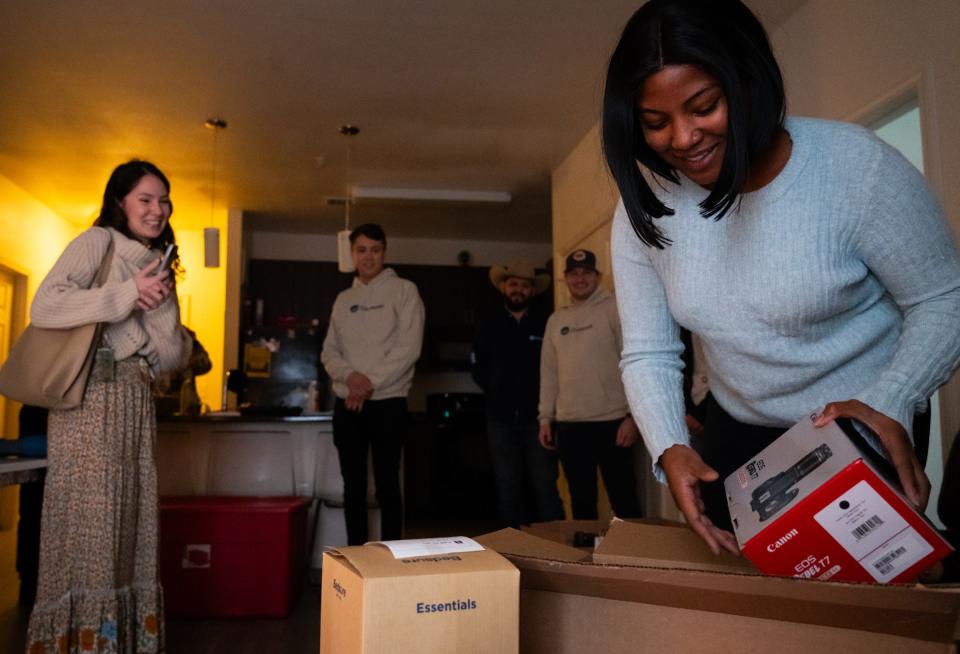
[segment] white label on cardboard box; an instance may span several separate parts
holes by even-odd
[[[902,516],[865,481],[860,481],[835,499],[826,507],[814,515],[816,521],[879,582],[885,582],[897,576],[900,572],[929,554],[934,549],[906,521]]]
[[[472,539],[458,536],[454,537],[419,539],[388,541],[382,541],[378,543],[387,547],[396,559],[401,559],[425,556],[432,556],[468,552],[483,551],[484,547]]]
[[[877,581],[885,582],[890,580],[933,551],[933,547],[923,539],[919,535],[914,529],[909,528],[892,539],[862,562],[864,566]]]

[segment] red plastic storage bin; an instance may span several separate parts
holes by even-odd
[[[164,592],[166,614],[170,616],[203,617],[251,616],[284,617],[292,610],[301,592],[305,569],[307,511],[310,499],[295,497],[250,498],[246,497],[190,496],[162,498],[160,504],[161,575]]]

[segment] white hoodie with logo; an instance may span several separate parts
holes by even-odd
[[[550,316],[545,331],[541,356],[539,417],[541,423],[554,421],[569,422],[617,420],[625,417],[629,411],[619,369],[622,338],[615,297],[602,287],[581,303],[575,303],[560,309]]]
[[[371,400],[406,397],[412,382],[415,364],[421,352],[424,318],[424,307],[416,287],[412,282],[399,278],[391,268],[386,268],[366,285],[355,277],[352,287],[341,292],[335,300],[329,328],[324,343],[321,358],[323,365],[333,382],[334,394],[343,399],[350,394],[345,380],[353,372],[360,372],[369,378],[374,388]]]

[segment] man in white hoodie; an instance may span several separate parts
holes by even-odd
[[[580,248],[567,257],[564,278],[573,303],[553,313],[547,322],[541,356],[539,416],[539,441],[544,448],[557,450],[569,486],[574,519],[597,519],[597,472],[598,466],[615,516],[624,518],[641,516],[631,449],[640,434],[630,414],[620,376],[619,366],[622,338],[615,298],[601,286],[594,253]]]
[[[399,474],[399,466],[407,414],[407,397],[421,349],[424,319],[424,307],[415,285],[384,266],[386,235],[378,224],[363,224],[350,233],[351,254],[357,273],[351,288],[343,291],[336,297],[321,357],[337,397],[333,417],[334,441],[337,446],[344,484],[344,501],[348,543],[353,546],[366,543],[368,535],[366,496],[368,450],[372,451],[376,498],[381,510],[381,539],[390,540],[402,538],[402,508]]]

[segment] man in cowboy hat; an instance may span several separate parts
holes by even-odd
[[[566,258],[564,278],[572,303],[551,315],[546,326],[541,358],[539,408],[539,441],[544,448],[557,451],[569,486],[574,519],[592,520],[598,518],[597,495],[597,470],[598,466],[614,513],[621,518],[640,517],[641,511],[637,497],[636,480],[631,449],[640,434],[630,414],[618,367],[623,340],[614,296],[600,285],[601,273],[597,270],[594,252],[578,248]]]
[[[562,519],[564,515],[557,488],[558,465],[555,453],[540,447],[537,438],[537,405],[539,394],[539,365],[545,318],[529,308],[531,298],[550,287],[549,275],[537,273],[531,264],[517,263],[490,268],[490,280],[503,296],[503,305],[479,325],[471,354],[472,377],[485,392],[488,440],[494,471],[500,517],[505,524],[516,528],[529,520],[542,521]],[[529,488],[533,495],[525,501],[525,488]],[[525,505],[531,506],[533,515],[525,513]]]

